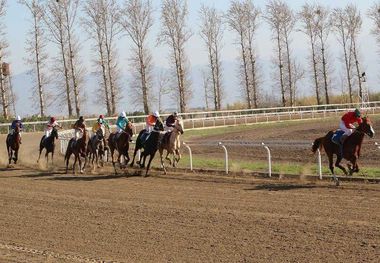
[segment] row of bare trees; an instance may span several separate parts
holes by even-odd
[[[119,59],[116,41],[126,35],[131,41],[130,71],[133,78],[129,84],[130,88],[128,93],[132,95],[136,106],[142,107],[145,113],[152,111],[152,104],[158,102],[160,109],[162,105],[162,96],[170,93],[175,100],[180,111],[185,113],[192,95],[191,83],[189,75],[189,61],[185,47],[193,33],[187,23],[189,12],[186,0],[162,0],[160,12],[161,16],[161,29],[157,37],[156,45],[165,45],[169,47],[169,56],[171,68],[168,73],[154,72],[154,67],[151,46],[148,42],[154,23],[154,10],[152,0],[126,0],[121,4],[116,0],[60,0],[56,1],[42,0],[18,0],[30,13],[30,28],[27,39],[28,63],[32,69],[30,73],[34,78],[33,96],[41,116],[45,116],[47,107],[53,103],[65,105],[70,116],[80,115],[86,95],[83,87],[84,69],[81,59],[80,30],[84,29],[92,44],[94,72],[98,78],[98,95],[100,99],[97,103],[103,104],[109,116],[115,114],[119,102],[122,97]],[[274,67],[272,78],[283,106],[292,106],[296,104],[299,81],[308,75],[312,83],[317,104],[330,103],[333,76],[332,55],[329,51],[332,35],[338,40],[342,51],[339,57],[342,63],[345,81],[350,102],[354,101],[356,92],[362,93],[362,67],[358,39],[362,29],[362,15],[354,4],[350,4],[343,8],[330,9],[320,4],[304,4],[299,12],[295,12],[284,0],[267,0],[264,13],[250,0],[231,0],[228,10],[224,13],[213,7],[202,5],[199,11],[200,24],[197,32],[203,41],[209,64],[204,71],[204,81],[206,104],[211,104],[215,110],[221,110],[226,93],[223,86],[223,76],[222,55],[224,44],[224,34],[227,29],[234,33],[239,56],[238,78],[240,82],[242,97],[247,107],[252,108],[259,106],[263,96],[261,87],[262,81],[257,46],[257,29],[264,21],[272,31],[274,53],[272,59]],[[307,38],[310,49],[309,68],[302,68],[293,51],[293,39],[296,32],[303,32]],[[372,6],[368,12],[375,25],[373,32],[380,44],[380,2]],[[1,75],[0,87],[3,116],[8,115],[11,96]],[[0,26],[0,63],[4,61],[8,47],[3,26]],[[48,43],[55,44],[56,52],[54,58],[49,58],[47,50]],[[0,0],[0,19],[4,18],[6,8],[6,0]],[[49,83],[53,83],[59,89],[55,97],[47,89]],[[155,74],[159,76],[156,82],[159,87],[158,96],[154,96],[153,84]],[[62,101],[54,99],[58,96]]]

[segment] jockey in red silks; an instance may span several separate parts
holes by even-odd
[[[343,144],[345,139],[349,136],[354,132],[355,126],[352,124],[356,122],[360,125],[362,122],[361,114],[359,110],[357,109],[354,110],[356,111],[352,111],[348,112],[342,116],[340,123],[339,128],[345,132],[342,137],[341,139],[341,143]]]
[[[55,118],[56,117],[51,117],[47,124],[46,123],[45,134],[45,139],[49,137],[50,136],[53,129],[53,128],[57,127],[62,128],[58,123]]]

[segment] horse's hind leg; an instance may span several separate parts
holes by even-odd
[[[339,154],[335,163],[335,166],[339,168],[343,171],[345,175],[348,175],[347,171],[340,163],[342,160],[342,158]]]
[[[336,186],[339,186],[339,181],[334,172],[333,156],[333,155],[332,153],[328,154],[329,166],[329,167],[333,177],[334,183],[335,181]]]
[[[147,166],[146,172],[144,177],[148,176],[149,168],[150,170],[151,161],[153,160],[155,153],[149,155],[149,160]],[[145,159],[146,157],[145,155],[144,162],[145,164]]]
[[[130,167],[133,167],[135,159],[136,154],[138,150],[138,149],[139,148],[135,147],[132,161],[130,165]]]
[[[177,163],[178,164],[181,159],[181,155],[178,149],[175,150],[175,151],[177,158],[175,158],[175,162],[176,161],[174,165],[175,168]]]
[[[164,169],[164,174],[167,174],[166,168],[164,163],[163,156],[163,149],[159,149],[160,159],[162,168]]]
[[[40,158],[43,148],[43,146],[42,148],[40,144],[39,155],[37,162],[38,164],[40,159]]]

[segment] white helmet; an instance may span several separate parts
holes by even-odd
[[[156,111],[153,113],[153,117],[154,116],[158,118],[160,117],[160,115],[158,111]]]
[[[126,118],[126,114],[125,111],[122,111],[119,116],[125,118]]]
[[[18,115],[16,118],[17,121],[21,121],[21,117]]]

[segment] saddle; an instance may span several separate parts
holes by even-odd
[[[343,135],[345,132],[342,130],[339,129],[335,131],[331,139],[332,142],[340,146],[341,146],[341,139]]]

